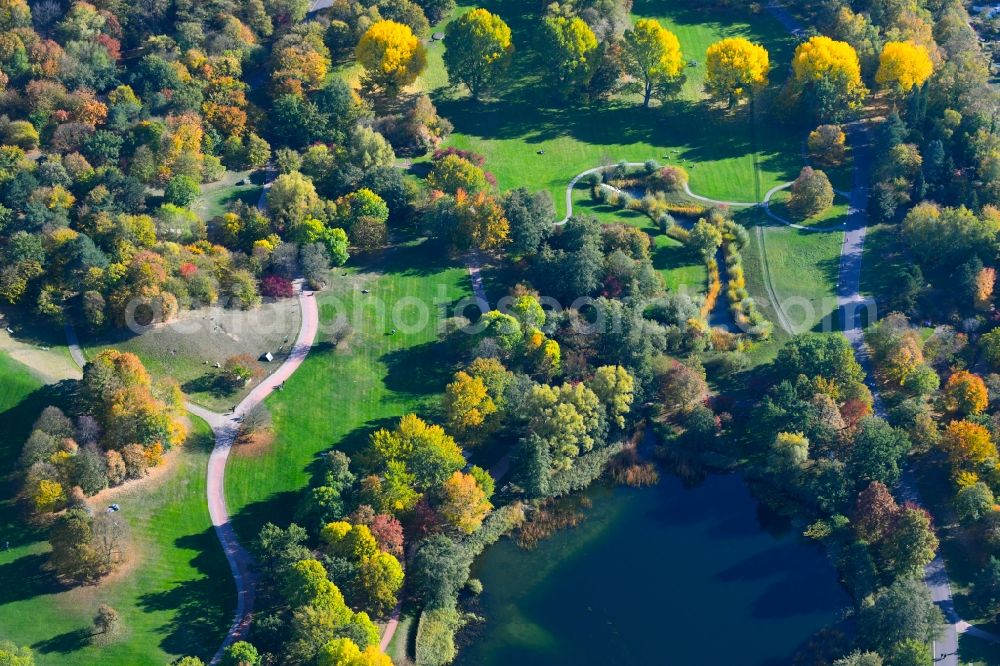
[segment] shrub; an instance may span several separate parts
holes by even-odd
[[[647,179],[647,186],[650,190],[674,193],[683,191],[685,185],[688,181],[688,175],[682,167],[678,166],[665,166],[649,176]]]
[[[443,666],[452,662],[456,655],[455,634],[462,624],[462,618],[453,604],[442,608],[425,609],[421,614],[417,630],[415,650],[416,663],[420,666]]]
[[[269,275],[262,280],[261,291],[263,295],[272,298],[287,298],[293,296],[294,290],[292,281],[284,277],[276,275]]]

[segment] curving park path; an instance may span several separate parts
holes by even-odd
[[[218,663],[224,649],[245,636],[252,618],[256,577],[252,569],[253,559],[240,543],[231,524],[224,496],[225,467],[243,417],[266,398],[300,366],[314,343],[318,327],[318,309],[313,292],[303,289],[303,280],[296,280],[295,287],[301,309],[302,319],[298,336],[287,359],[270,375],[262,380],[236,407],[232,413],[221,414],[190,402],[185,403],[186,410],[209,423],[215,437],[215,444],[208,461],[206,495],[211,520],[232,572],[237,591],[237,605],[233,621],[222,644],[210,663]],[[83,369],[86,360],[72,325],[66,324],[67,343],[73,358]]]

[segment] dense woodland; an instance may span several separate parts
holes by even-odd
[[[939,508],[957,515],[983,556],[969,602],[983,620],[1000,615],[1000,524],[997,513],[1000,359],[994,287],[1000,242],[1000,138],[988,60],[958,0],[870,0],[791,3],[814,29],[800,39],[791,62],[770,62],[766,49],[741,37],[721,40],[705,53],[709,102],[733,114],[760,109],[777,126],[808,117],[807,165],[790,188],[789,210],[807,219],[831,208],[835,193],[825,170],[844,166],[855,142],[873,143],[868,216],[889,232],[887,291],[877,296],[885,316],[867,329],[878,398],[842,335],[806,334],[783,341],[774,362],[750,369],[749,354],[776,333],[747,290],[741,254],[750,237],[729,211],[684,198],[688,174],[678,165],[608,166],[588,182],[594,201],[639,212],[704,259],[710,277],[705,298],[669,291],[651,262],[651,237],[636,227],[577,216],[558,226],[550,193],[499,188],[486,156],[442,146],[453,126],[414,83],[427,66],[424,41],[456,9],[452,0],[339,1],[309,17],[307,0],[79,2],[0,0],[0,299],[39,321],[100,331],[172,320],[180,310],[215,304],[244,309],[291,295],[295,277],[318,289],[338,278],[329,268],[391,250],[399,234],[423,236],[453,258],[481,251],[504,270],[504,306],[482,314],[475,336],[462,316],[449,319],[438,342],[452,368],[438,408],[375,430],[353,456],[331,447],[287,524],[265,526],[252,546],[261,578],[250,635],[226,649],[226,664],[386,665],[376,625],[403,601],[420,609],[416,663],[449,664],[478,583],[469,568],[482,549],[508,533],[530,542],[560,523],[558,501],[604,475],[635,485],[656,481],[651,455],[681,474],[742,466],[765,501],[808,526],[804,532],[826,546],[854,600],[853,621],[817,639],[800,663],[928,665],[928,645],[942,619],[920,578],[939,546],[931,512],[900,497],[900,480],[911,460],[947,462],[953,490]],[[174,382],[154,382],[137,356],[108,350],[92,360],[64,403],[41,413],[19,459],[25,519],[50,526],[53,569],[69,584],[94,584],[122,560],[129,534],[113,514],[90,515],[84,498],[143,476],[186,437],[182,394]],[[532,40],[515,45],[504,17],[478,8],[446,24],[444,62],[453,88],[481,104],[496,103],[515,59],[525,58],[545,76],[554,105],[599,105],[623,98],[653,109],[679,91],[691,55],[654,19],[630,20],[630,0],[536,2]],[[203,220],[190,209],[203,187],[233,174],[270,184],[264,197]],[[468,460],[496,450],[511,473],[502,479]],[[268,417],[259,412],[244,419],[241,441],[267,436]],[[251,359],[235,359],[227,369],[238,385],[261,374]],[[713,329],[707,321],[723,295],[734,326]],[[336,71],[348,64],[360,67],[356,88]],[[640,444],[644,427],[660,436],[655,451]],[[730,396],[724,387],[741,382],[750,390]],[[548,297],[564,303],[560,311],[542,306]]]

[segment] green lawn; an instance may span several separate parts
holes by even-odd
[[[226,500],[240,538],[249,543],[266,520],[283,525],[291,522],[300,491],[309,483],[317,453],[335,446],[352,453],[365,443],[372,429],[393,423],[399,416],[414,410],[424,415],[435,405],[452,372],[449,351],[437,343],[436,324],[445,306],[472,294],[467,271],[460,262],[449,260],[444,250],[425,241],[412,241],[385,251],[384,255],[362,266],[352,261],[348,269],[335,271],[332,287],[318,295],[321,321],[317,344],[282,392],[276,392],[266,401],[273,417],[276,439],[266,451],[242,456],[238,450],[229,461],[226,477]],[[337,315],[343,315],[354,331],[335,348],[330,342]],[[426,325],[418,326],[417,312],[421,309],[428,314]],[[402,314],[402,321],[392,319],[394,309]]]
[[[442,45],[432,44],[423,86],[430,90],[440,113],[452,122],[456,129],[446,144],[483,153],[502,190],[519,186],[550,189],[555,199],[558,213],[564,214],[564,187],[575,174],[604,162],[656,160],[684,165],[690,173],[692,189],[705,196],[733,200],[759,200],[768,188],[795,178],[801,166],[801,130],[789,128],[766,128],[760,118],[754,123],[748,105],[731,113],[705,102],[702,92],[705,50],[710,43],[727,36],[745,36],[769,48],[775,82],[782,79],[794,42],[768,13],[751,14],[741,9],[725,10],[693,9],[680,0],[639,0],[634,7],[634,17],[655,17],[678,35],[686,60],[696,60],[699,66],[684,69],[687,80],[678,96],[662,105],[644,110],[633,95],[587,106],[576,99],[565,103],[546,99],[547,84],[538,78],[544,66],[536,62],[530,43],[536,24],[528,15],[529,9],[538,5],[527,0],[489,0],[483,6],[501,15],[512,27],[516,51],[512,73],[513,84],[505,85],[500,99],[477,105],[462,90],[439,87],[446,80],[437,52]]]
[[[171,453],[169,465],[159,476],[101,496],[99,503],[118,502],[131,527],[133,560],[99,585],[65,589],[43,567],[48,546],[42,533],[23,529],[8,503],[3,506],[4,534],[10,537],[11,549],[0,553],[0,580],[5,581],[0,596],[0,638],[31,646],[40,665],[87,664],[100,665],[165,664],[180,655],[196,653],[207,661],[226,632],[235,604],[235,591],[225,558],[212,529],[205,500],[205,473],[213,438],[206,424],[196,419],[191,436],[185,446]],[[4,431],[3,459],[11,460],[39,410],[49,402],[35,384],[22,383],[20,394],[9,388],[14,382],[3,381]],[[122,632],[109,644],[100,648],[89,642],[90,621],[100,603],[110,604],[122,617]],[[6,361],[1,361],[0,371],[5,380],[24,374],[10,372]],[[12,408],[10,399],[23,399]]]
[[[847,220],[849,205],[845,198],[839,195],[835,195],[834,204],[820,214],[809,217],[804,217],[792,212],[787,206],[791,193],[787,190],[782,190],[772,196],[769,207],[772,213],[784,219],[804,226],[825,229],[835,229],[844,226]]]
[[[965,666],[991,666],[1000,663],[1000,647],[996,644],[966,634],[959,636],[959,652],[961,663]]]
[[[766,282],[768,275],[775,294],[796,333],[812,330],[823,330],[823,319],[836,311],[836,285],[838,278],[840,254],[844,236],[843,231],[804,231],[784,226],[768,218],[758,209],[737,212],[735,219],[751,231],[751,242],[744,250],[748,289],[761,306],[764,314],[775,323],[775,333],[781,335]],[[755,225],[761,225],[764,247],[758,241]]]
[[[866,297],[876,297],[891,293],[895,286],[896,273],[905,259],[901,254],[897,238],[898,227],[886,224],[880,224],[868,227],[863,250],[860,289],[862,295]]]
[[[202,192],[192,203],[190,208],[202,220],[206,222],[228,211],[230,207],[238,201],[242,201],[250,205],[256,205],[261,192],[261,185],[255,182],[247,185],[238,184],[250,175],[251,171],[227,171],[221,179],[215,182],[202,185]]]

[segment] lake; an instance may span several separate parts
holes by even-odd
[[[594,502],[581,526],[558,533],[529,552],[505,540],[486,550],[472,571],[484,583],[480,612],[487,621],[466,633],[473,642],[463,648],[456,663],[464,666],[618,664],[787,665],[793,652],[818,629],[836,622],[850,602],[823,548],[800,537],[800,531],[767,516],[739,475],[712,475],[695,488],[685,488],[677,478],[666,474],[655,487],[641,489],[596,487],[587,492]]]

